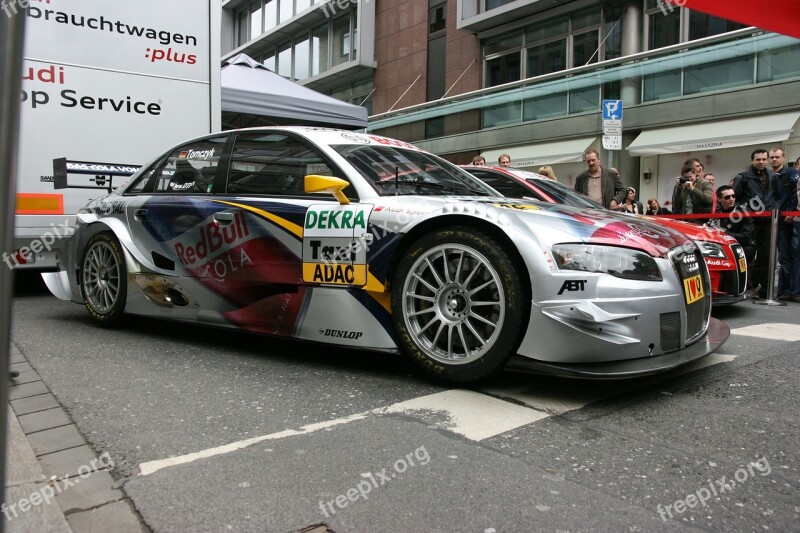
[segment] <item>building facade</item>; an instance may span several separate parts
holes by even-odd
[[[310,0],[224,1],[226,22],[223,43],[230,44],[229,54],[245,51],[285,77],[370,110],[370,131],[402,139],[459,163],[469,162],[474,155],[483,154],[490,163],[501,153],[510,153],[514,166],[533,171],[545,163],[553,166],[560,181],[570,184],[583,169],[582,154],[587,148],[599,149],[603,165],[618,168],[626,184],[637,186],[641,198],[656,197],[663,203],[670,198],[674,180],[684,159],[698,157],[721,185],[747,166],[752,148],[782,146],[790,160],[800,157],[800,40],[748,27],[654,0],[354,0],[314,3]],[[623,101],[622,150],[602,150],[601,101],[618,98]]]

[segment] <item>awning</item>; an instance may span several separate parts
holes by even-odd
[[[486,160],[487,164],[497,164],[497,160],[500,154],[506,153],[510,156],[513,167],[525,167],[577,162],[583,161],[584,152],[597,140],[597,136],[582,138],[512,147],[505,149],[490,150],[482,153]]]
[[[643,156],[708,150],[773,143],[787,140],[800,116],[800,111],[696,124],[643,131],[627,148],[631,156]]]
[[[221,73],[221,106],[223,113],[223,122],[230,127],[245,127],[266,124],[310,124],[330,126],[349,129],[362,129],[367,127],[367,109],[341,101],[285,79],[267,68],[245,54],[240,54],[223,62]],[[244,122],[234,120],[236,115],[244,115],[248,120]],[[257,118],[263,118],[264,122],[257,122]],[[234,118],[226,117],[232,114]]]

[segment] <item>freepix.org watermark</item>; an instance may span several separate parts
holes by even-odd
[[[9,18],[28,8],[31,3],[39,3],[50,4],[50,0],[0,0],[0,8],[6,15]]]
[[[114,463],[107,451],[98,458],[93,459],[88,465],[82,465],[78,470],[78,478],[72,478],[67,477],[61,480],[53,480],[48,484],[31,494],[27,498],[23,498],[16,502],[10,504],[4,503],[0,506],[0,510],[5,516],[8,521],[10,521],[17,517],[42,504],[48,504],[52,502],[56,495],[60,494],[65,490],[76,485],[82,480],[90,476],[94,471],[113,467]]]
[[[53,231],[46,231],[40,238],[34,239],[30,242],[29,246],[22,247],[14,253],[3,252],[2,257],[2,261],[7,265],[9,269],[13,269],[26,262],[28,258],[34,254],[38,254],[44,251],[51,251],[56,241],[72,235],[72,227],[69,220],[65,220],[57,225],[53,223],[49,224]]]
[[[657,6],[665,16],[670,12],[674,11],[677,5],[679,7],[684,7],[687,0],[675,0],[672,2],[668,2],[664,0],[657,0]]]
[[[706,507],[708,501],[712,496],[717,497],[722,494],[733,490],[736,486],[755,476],[756,471],[762,476],[771,474],[771,468],[765,456],[757,461],[749,463],[746,467],[739,468],[734,474],[731,480],[724,476],[714,481],[707,480],[708,485],[700,488],[696,491],[687,495],[683,498],[665,506],[657,505],[656,509],[664,522],[683,513],[688,509],[699,506]]]
[[[404,457],[394,462],[392,471],[384,467],[380,472],[370,472],[360,474],[364,478],[356,486],[349,489],[328,502],[320,500],[319,507],[322,514],[327,518],[335,514],[337,509],[343,509],[360,499],[367,500],[371,491],[380,487],[397,478],[398,474],[402,474],[410,468],[418,464],[424,466],[430,462],[431,458],[425,447],[421,446]]]

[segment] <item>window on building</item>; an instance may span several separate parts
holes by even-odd
[[[446,88],[446,10],[447,6],[445,0],[429,0],[429,28],[427,54],[426,93],[426,101],[439,99],[445,94]]]
[[[288,79],[292,79],[292,49],[291,42],[286,42],[278,47],[277,60],[277,73],[282,76]]]
[[[276,27],[278,23],[278,16],[277,12],[278,6],[278,0],[266,0],[264,6],[264,33]]]
[[[317,75],[325,71],[329,68],[329,25],[326,23],[314,29],[312,33],[311,44],[312,59],[311,66],[311,76]]]
[[[708,64],[684,68],[684,95],[691,95],[711,91],[716,91],[753,84],[754,62],[754,56],[747,56]]]
[[[706,14],[696,11],[689,11],[689,39],[693,40],[720,34],[740,29],[746,27],[745,25]]]
[[[267,68],[273,72],[277,71],[276,70],[276,62],[275,53],[274,49],[265,53],[263,63]]]
[[[249,41],[249,13],[247,10],[243,10],[238,13],[237,20],[237,27],[236,31],[237,35],[237,46],[241,46]]]
[[[800,44],[788,47],[782,48],[766,52],[759,53],[758,58],[758,64],[757,81],[760,83],[765,82],[776,81],[789,78],[800,77]]]
[[[334,19],[333,23],[332,50],[333,54],[332,61],[332,67],[346,62],[350,60],[350,14],[345,15]]]
[[[310,77],[310,54],[309,37],[305,36],[295,42],[294,57],[294,71],[293,73],[294,79],[301,80]]]
[[[261,0],[250,5],[250,38],[252,39],[257,37],[263,33],[263,13]]]
[[[279,18],[278,20],[280,24],[288,20],[294,15],[293,8],[294,0],[276,0],[279,1],[278,14]]]

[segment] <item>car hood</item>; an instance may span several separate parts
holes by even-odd
[[[416,221],[441,214],[460,214],[484,219],[498,226],[524,227],[540,239],[551,244],[574,242],[602,244],[628,247],[641,250],[655,257],[665,257],[670,249],[692,242],[687,236],[676,230],[647,220],[605,210],[582,208],[517,199],[455,196],[399,196],[372,198],[364,202],[374,204],[373,214],[382,217],[397,213],[399,218],[403,218],[403,212],[412,212]]]

